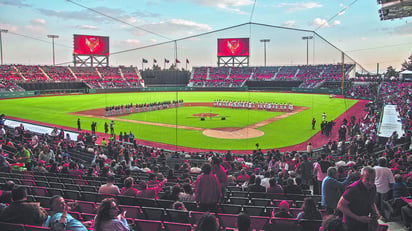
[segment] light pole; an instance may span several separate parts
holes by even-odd
[[[59,38],[59,36],[57,35],[47,35],[48,38],[52,38],[52,42],[53,46],[52,44],[53,50],[53,66],[55,66],[55,55],[54,40],[55,38]]]
[[[304,40],[306,40],[307,46],[307,66],[308,64],[308,41],[311,39],[313,39],[313,36],[305,36],[301,38]]]
[[[9,31],[6,29],[0,29],[0,45],[1,61],[1,65],[3,65],[3,52],[2,37],[2,33],[6,33]]]
[[[266,43],[271,41],[269,40],[271,39],[262,39],[259,41],[264,43],[264,65],[266,68]]]

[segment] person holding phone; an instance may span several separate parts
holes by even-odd
[[[87,229],[82,223],[71,216],[68,212],[71,208],[71,205],[69,205],[65,202],[64,198],[58,195],[54,195],[50,200],[51,207],[52,211],[50,215],[46,221],[44,226],[47,227],[51,227],[52,230],[59,231],[67,230],[76,231],[87,231]]]
[[[97,210],[97,214],[94,220],[94,227],[95,231],[129,231],[130,228],[125,217],[125,212],[121,212],[118,206],[118,204],[114,198],[105,198],[101,203]]]

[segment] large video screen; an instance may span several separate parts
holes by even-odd
[[[249,38],[227,38],[223,39],[218,39],[218,56],[245,56],[249,56]]]
[[[74,54],[85,55],[109,55],[109,37],[98,36],[88,35],[79,35],[75,34],[74,37]]]

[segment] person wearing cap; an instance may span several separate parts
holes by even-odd
[[[276,212],[276,208],[274,208],[272,213],[272,217],[283,218],[295,218],[289,211],[289,203],[286,201],[284,200],[280,202],[279,207],[279,211]]]

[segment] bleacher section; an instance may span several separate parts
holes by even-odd
[[[244,85],[248,81],[299,81],[298,87],[302,88],[319,88],[323,87],[330,88],[332,87],[339,88],[339,84],[342,78],[342,65],[336,64],[337,65],[328,64],[330,65],[300,66],[283,66],[261,67],[194,67],[192,77],[189,82],[188,86],[199,87],[239,87]],[[353,69],[354,65],[352,64],[345,64],[344,66],[345,80],[348,80],[349,72]],[[337,82],[335,84],[329,82]]]

